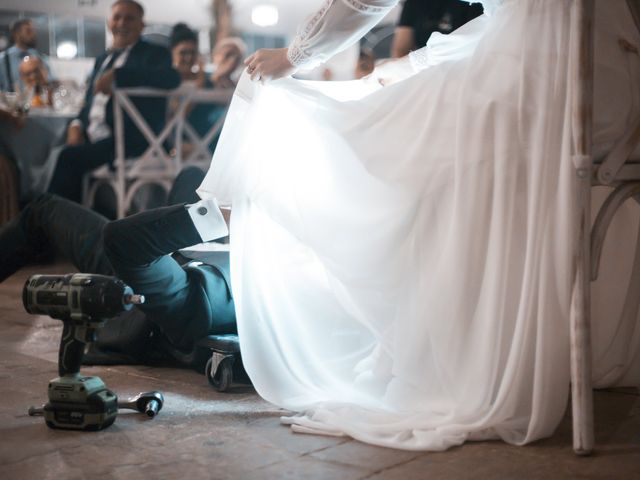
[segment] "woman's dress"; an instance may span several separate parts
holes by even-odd
[[[450,35],[433,38],[428,47],[412,57],[419,72],[384,89],[375,82],[304,82],[287,78],[264,85],[241,79],[209,172],[198,193],[233,205],[231,255],[232,281],[244,364],[260,396],[299,415],[283,420],[299,431],[346,435],[374,444],[406,449],[441,450],[468,440],[499,438],[518,445],[551,435],[567,407],[569,383],[569,309],[573,281],[574,185],[570,123],[571,14],[571,0],[484,1],[486,13]],[[620,38],[640,47],[640,37],[623,0],[597,0],[595,151],[604,152],[640,112],[638,90],[639,54],[620,48]],[[597,384],[640,383],[640,323],[625,329],[600,315],[594,318]],[[365,21],[350,29],[360,35],[394,1],[334,0],[310,20],[290,49],[294,61],[326,58],[313,52],[313,42],[327,50],[342,48],[346,34],[332,24],[331,10],[340,8]],[[599,285],[594,300],[598,313],[613,299]],[[638,220],[623,213],[624,227]]]

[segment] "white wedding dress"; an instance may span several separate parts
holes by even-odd
[[[448,36],[434,36],[427,48],[412,56],[417,73],[384,89],[374,81],[312,82],[284,79],[264,85],[241,79],[208,174],[198,193],[232,205],[231,252],[232,281],[244,364],[260,396],[298,414],[283,420],[298,431],[350,436],[368,443],[404,449],[441,450],[470,440],[498,438],[518,445],[551,435],[567,407],[569,383],[568,315],[573,277],[572,248],[574,196],[569,121],[569,85],[571,0],[485,0],[485,14]],[[595,150],[605,151],[639,112],[639,55],[619,47],[620,37],[639,47],[640,40],[624,0],[597,0]],[[294,62],[316,62],[353,41],[383,15],[394,0],[331,0],[303,27],[288,53]],[[595,319],[596,384],[640,384],[640,326],[618,326],[598,313]],[[597,313],[614,300],[598,285],[594,296]],[[624,211],[620,226],[636,225],[637,219]],[[615,265],[626,269],[625,259]]]

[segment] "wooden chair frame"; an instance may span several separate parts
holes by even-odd
[[[640,118],[636,119],[623,136],[603,159],[594,159],[592,153],[593,93],[593,52],[595,9],[594,0],[574,0],[571,33],[577,41],[573,43],[575,51],[571,52],[574,60],[571,80],[574,86],[572,102],[573,106],[572,122],[573,152],[572,158],[576,176],[577,214],[578,231],[575,246],[575,279],[572,299],[570,325],[573,434],[573,448],[577,455],[587,455],[592,452],[594,444],[591,342],[591,305],[590,290],[591,282],[597,278],[601,252],[607,230],[618,208],[629,198],[640,198],[640,165],[634,153],[640,142]],[[640,249],[636,247],[633,269],[622,313],[624,321],[633,321],[637,316],[640,303]],[[591,188],[599,185],[605,185],[615,187],[601,207],[591,228]],[[640,0],[626,0],[636,24],[640,31]],[[640,245],[640,229],[637,240]]]
[[[114,172],[104,166],[85,176],[83,184],[83,203],[88,206],[92,206],[98,188],[103,185],[107,185],[115,192],[117,205],[117,218],[123,218],[131,207],[136,194],[143,186],[151,184],[159,185],[168,193],[175,178],[185,164],[194,164],[206,169],[209,164],[211,156],[208,149],[209,142],[221,131],[225,116],[218,120],[201,138],[187,120],[190,105],[205,103],[228,106],[233,93],[232,89],[209,90],[199,89],[186,85],[171,91],[147,88],[133,88],[115,89],[113,95],[115,152]],[[161,131],[155,134],[132,101],[131,97],[159,97],[168,99],[176,105]],[[125,151],[124,112],[129,116],[148,142],[148,146],[141,156],[134,158],[126,158]],[[187,157],[183,159],[183,139],[185,135],[196,147]],[[170,152],[165,151],[164,144],[170,138],[174,140],[175,150]]]

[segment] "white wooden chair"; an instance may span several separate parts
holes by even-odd
[[[190,105],[198,103],[209,103],[227,106],[232,96],[233,90],[202,90],[187,85],[171,91],[147,88],[137,88],[115,89],[113,95],[115,152],[114,171],[105,166],[87,174],[83,182],[83,204],[92,207],[98,187],[106,185],[113,189],[116,199],[116,218],[123,218],[131,208],[137,193],[146,185],[158,185],[168,193],[175,178],[184,164],[191,163],[207,169],[211,158],[208,148],[209,143],[220,132],[225,116],[218,120],[201,138],[187,120]],[[132,101],[130,97],[165,97],[174,107],[170,113],[162,130],[157,134],[151,129]],[[128,114],[148,142],[148,146],[141,156],[128,159],[125,154],[124,111]],[[183,158],[183,140],[186,136],[194,148],[187,158]],[[168,152],[164,147],[168,139],[172,140],[175,148]]]
[[[178,124],[176,135],[176,147],[182,165],[195,165],[206,171],[210,164],[212,155],[209,146],[213,140],[220,133],[226,117],[226,110],[215,123],[210,125],[208,130],[201,136],[196,132],[194,127],[188,122],[188,113],[186,119]],[[230,104],[233,94],[234,89],[192,89],[186,93],[186,100],[189,107],[201,104],[206,104],[221,105],[226,107]],[[184,148],[178,148],[178,141],[181,141],[180,145],[184,147],[185,139],[190,147],[189,151]]]
[[[594,0],[574,0],[572,33],[578,35],[579,41],[575,43],[576,50],[572,53],[576,61],[572,79],[577,87],[574,91],[572,128],[573,134],[573,161],[577,178],[578,220],[579,230],[575,245],[576,273],[572,300],[570,326],[571,342],[571,363],[573,438],[574,451],[581,456],[590,454],[594,446],[591,352],[590,283],[597,278],[601,251],[609,225],[618,208],[631,197],[640,198],[640,117],[634,123],[606,156],[594,159],[592,155],[593,53]],[[622,314],[628,322],[636,318],[640,301],[640,249],[636,248],[633,270]],[[591,228],[591,187],[605,184],[614,188],[600,209]],[[640,30],[640,0],[627,0],[636,24]],[[640,245],[640,230],[637,238]]]

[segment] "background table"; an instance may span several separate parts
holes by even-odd
[[[0,123],[0,140],[15,160],[20,174],[20,202],[25,202],[46,191],[55,166],[58,154],[65,141],[65,135],[68,122],[75,117],[75,112],[61,112],[46,108],[32,109],[26,118],[24,127],[19,129],[7,123]]]

